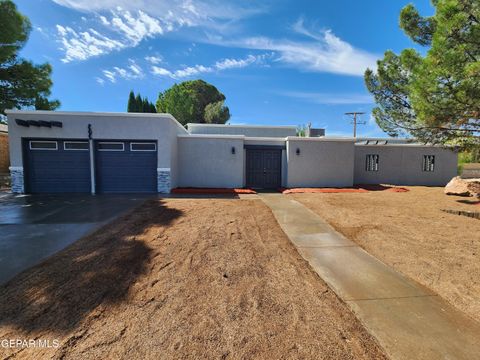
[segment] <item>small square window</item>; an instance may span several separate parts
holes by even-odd
[[[377,154],[369,154],[367,155],[366,156],[366,171],[378,171],[379,167],[379,155]]]
[[[433,172],[435,167],[435,156],[433,155],[424,155],[423,158],[423,164],[422,168],[424,172]]]
[[[29,142],[30,150],[57,150],[58,148],[57,142],[55,141],[31,141]]]
[[[124,151],[124,143],[122,142],[99,142],[97,146],[97,149],[100,151]]]
[[[152,143],[131,143],[130,146],[130,150],[133,151],[156,151],[156,143]]]
[[[85,141],[84,142],[80,141],[68,141],[64,142],[64,150],[75,150],[84,151],[89,150],[89,143]]]

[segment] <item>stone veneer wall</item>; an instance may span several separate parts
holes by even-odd
[[[23,167],[10,167],[11,181],[11,189],[13,193],[23,193],[25,192],[24,185],[24,174]]]
[[[171,187],[171,172],[170,168],[158,168],[157,171],[157,188],[159,193],[170,193]]]

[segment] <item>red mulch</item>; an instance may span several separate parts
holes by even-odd
[[[409,190],[405,188],[380,185],[358,185],[351,188],[298,188],[286,189],[282,188],[278,190],[283,194],[300,193],[366,193],[372,191],[379,191],[402,192],[408,192]]]
[[[171,192],[175,194],[234,194],[232,195],[239,194],[256,194],[255,190],[249,189],[242,189],[222,188],[174,188]]]

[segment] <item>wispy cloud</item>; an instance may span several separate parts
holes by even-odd
[[[242,59],[233,59],[229,58],[220,60],[210,66],[196,65],[176,70],[169,70],[165,68],[153,65],[151,69],[152,74],[161,76],[165,76],[177,79],[195,76],[204,73],[211,73],[217,71],[222,71],[230,69],[246,67],[256,63],[259,64],[264,62],[269,56],[269,54],[264,54],[260,55],[249,55]]]
[[[106,69],[102,71],[103,78],[97,76],[96,80],[99,84],[103,85],[106,79],[112,83],[116,83],[117,79],[120,78],[126,80],[131,80],[140,79],[145,76],[143,69],[133,60],[129,58],[129,65],[125,67],[120,67],[116,66],[110,69]]]
[[[164,59],[160,56],[155,56],[151,55],[153,56],[146,56],[144,59],[148,62],[155,65],[161,63],[163,60]]]
[[[334,105],[349,104],[369,104],[373,103],[373,99],[370,95],[366,94],[325,93],[309,92],[287,91],[277,92],[277,94],[282,96],[294,98],[318,104]]]
[[[76,60],[85,60],[92,57],[107,54],[113,51],[137,46],[142,40],[159,36],[186,27],[198,26],[203,27],[218,28],[219,23],[228,23],[262,11],[255,8],[226,4],[222,1],[178,0],[99,0],[95,1],[87,0],[52,0],[60,5],[91,14],[88,19],[85,15],[83,23],[76,28],[57,24],[57,35],[64,51],[63,62],[70,62]]]
[[[334,73],[338,74],[356,76],[363,76],[364,72],[367,68],[375,68],[378,55],[356,48],[349,43],[336,36],[332,30],[312,30],[307,28],[304,24],[304,20],[300,18],[292,27],[295,33],[301,35],[307,39],[303,40],[275,39],[262,36],[228,40],[216,35],[208,35],[205,42],[221,46],[273,51],[279,55],[278,60],[279,61],[303,71]]]

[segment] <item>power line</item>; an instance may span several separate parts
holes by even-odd
[[[365,121],[361,122],[357,120],[357,116],[365,114],[364,112],[348,112],[344,114],[353,117],[352,121],[353,127],[353,137],[356,138],[357,129],[357,125],[365,125],[366,123]]]

